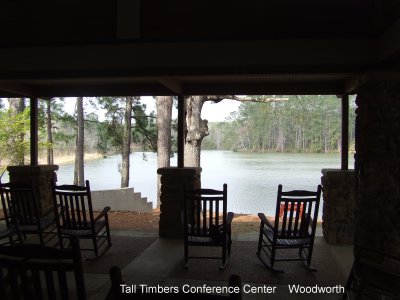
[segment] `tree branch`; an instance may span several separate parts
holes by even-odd
[[[140,121],[138,116],[131,117],[137,121],[135,124],[136,125],[140,126],[139,127],[143,132],[147,140],[150,144],[154,151],[155,150],[156,150],[158,145],[154,144],[153,140],[152,140],[150,135],[151,133],[144,127],[143,126]]]
[[[261,97],[257,98],[251,97],[241,97],[234,95],[209,95],[211,96],[207,96],[207,101],[213,101],[217,103],[225,99],[230,100],[234,100],[242,102],[258,102],[263,103],[276,102],[285,101],[289,100],[289,98],[271,97]]]
[[[157,119],[157,116],[147,115],[134,115],[136,116],[132,116],[132,119],[140,118],[144,118]]]

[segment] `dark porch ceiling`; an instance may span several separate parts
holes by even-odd
[[[49,97],[58,96],[155,95],[188,94],[337,94],[354,92],[361,77],[373,73],[375,77],[396,76],[400,68],[400,5],[398,0],[342,0],[266,1],[256,0],[244,1],[122,0],[49,1],[2,1],[0,5],[0,97],[21,96]]]

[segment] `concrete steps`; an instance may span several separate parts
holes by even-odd
[[[151,213],[153,208],[152,202],[148,202],[146,197],[142,197],[140,192],[134,192],[134,188],[123,188],[119,189],[91,191],[92,196],[93,210],[101,210],[106,206],[110,206],[111,210],[126,211],[146,212]]]

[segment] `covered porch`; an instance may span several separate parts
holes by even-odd
[[[383,265],[388,264],[387,256],[400,258],[399,210],[400,142],[398,135],[400,124],[400,44],[399,1],[329,1],[329,10],[319,1],[308,1],[296,4],[290,2],[252,1],[238,4],[205,2],[200,5],[177,1],[167,4],[162,1],[104,1],[81,3],[60,1],[51,5],[46,1],[17,4],[5,2],[1,4],[3,38],[0,47],[0,97],[27,97],[31,99],[31,165],[38,165],[37,110],[37,98],[76,96],[138,95],[173,95],[179,97],[178,136],[178,160],[177,169],[184,170],[183,157],[185,135],[183,101],[184,95],[319,94],[340,95],[343,102],[343,118],[342,171],[347,172],[346,100],[350,94],[357,94],[356,147],[354,176],[354,189],[345,183],[343,189],[333,197],[333,203],[338,198],[346,200],[341,193],[348,190],[354,192],[355,206],[353,212],[345,213],[332,209],[333,214],[355,223],[350,238],[356,245],[370,247],[385,255],[371,258]],[[181,245],[175,240],[158,239],[122,270],[125,276],[153,277],[152,273],[142,273],[154,267],[152,259],[159,267],[160,280],[168,285],[179,278],[166,258],[157,264],[157,253],[171,253],[171,261],[178,260],[182,253]],[[179,222],[169,231],[170,237],[179,235]],[[337,246],[330,246],[323,258],[336,257],[332,250]],[[62,21],[53,23],[52,15],[60,15]],[[236,236],[238,245],[246,237]],[[348,257],[348,249],[337,247]],[[26,18],[32,10],[36,13],[33,18]],[[91,291],[102,291],[102,286],[98,286]],[[100,281],[93,275],[93,282],[97,285]],[[167,211],[164,216],[169,217],[172,212]]]

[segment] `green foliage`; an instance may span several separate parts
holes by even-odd
[[[100,153],[108,152],[111,146],[117,153],[122,151],[125,105],[126,97],[102,97],[97,99],[101,108],[106,110],[106,120],[104,123],[104,127],[99,128],[99,142],[97,145]],[[149,150],[156,151],[157,147],[157,140],[156,117],[154,113],[147,115],[145,114],[146,106],[145,104],[141,103],[139,98],[134,98],[132,108],[132,141],[137,144],[141,145],[143,150]]]
[[[142,145],[142,150],[148,150],[157,151],[157,130],[156,117],[153,111],[149,116],[145,114],[146,105],[141,103],[139,99],[135,99],[133,105],[133,117],[134,121],[133,128],[134,128],[133,135],[133,140],[134,142]]]
[[[74,142],[75,133],[69,133],[69,129],[74,129],[76,126],[76,120],[73,116],[69,114],[64,111],[64,98],[52,98],[50,102],[51,116],[51,127],[52,132],[53,144],[47,142],[47,110],[48,100],[39,100],[38,115],[39,143],[40,148],[54,148],[55,145],[60,144],[65,145],[73,140]],[[75,141],[73,144],[75,145]]]
[[[104,123],[103,121],[104,127],[99,127],[100,139],[103,141],[97,144],[100,153],[106,153],[110,150],[110,146],[117,152],[122,152],[123,134],[124,108],[123,101],[124,103],[124,97],[102,97],[98,98],[98,102],[101,108],[106,110],[105,115],[107,119]]]
[[[2,164],[15,165],[21,164],[20,163],[19,159],[28,153],[29,149],[29,143],[27,139],[26,134],[29,130],[29,123],[30,125],[29,114],[30,111],[27,107],[22,114],[14,114],[10,109],[6,111],[0,111],[0,167],[1,165],[0,173],[1,176],[5,170],[6,166]]]
[[[341,101],[335,96],[325,96],[321,95],[309,96],[285,96],[288,100],[263,103],[251,102],[243,102],[239,108],[238,112],[232,113],[226,121],[221,123],[211,123],[209,127],[210,135],[203,140],[203,149],[227,149],[245,151],[269,151],[292,152],[328,152],[340,150],[341,132]],[[350,143],[354,142],[354,109],[355,105],[353,100],[350,105]]]
[[[85,118],[85,148],[89,151],[96,150],[103,155],[112,152],[120,152],[122,148],[125,104],[126,97],[104,97],[100,98],[85,98],[85,103],[95,108],[104,108],[106,112],[106,120],[100,121],[97,113],[86,113]],[[47,100],[40,100],[38,110],[39,148],[53,148],[58,155],[69,155],[74,152],[76,141],[76,115],[65,112],[64,103],[71,100],[60,98],[53,98],[50,103],[51,107],[52,143],[47,142]],[[4,110],[2,98],[0,100],[0,123],[0,164],[21,164],[20,159],[27,155],[29,151],[29,108],[22,115],[16,115]],[[132,116],[132,140],[144,149],[156,150],[157,135],[155,114],[145,115],[145,105],[140,102],[139,98],[135,98],[133,103]],[[0,171],[0,175],[5,170],[6,165]]]
[[[108,124],[107,122],[103,122],[98,124],[98,140],[96,146],[96,147],[101,155],[106,156],[110,149],[111,143],[111,138],[109,134],[108,133]]]

